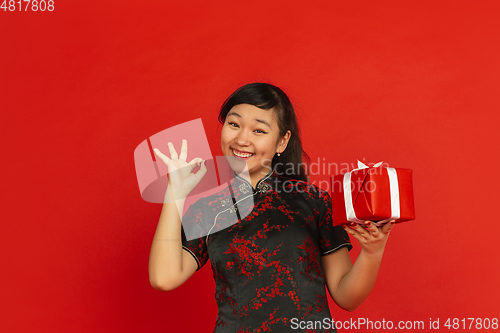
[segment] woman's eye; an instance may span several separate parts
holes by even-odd
[[[232,127],[237,127],[239,126],[235,123],[231,122],[227,123]]]
[[[259,129],[255,130],[255,132],[260,133],[266,134],[268,132],[266,132],[262,130]]]

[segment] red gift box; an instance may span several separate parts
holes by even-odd
[[[334,218],[334,225],[339,225],[351,222],[362,223],[367,220],[373,221],[379,226],[391,220],[402,222],[415,219],[412,179],[412,170],[408,169],[381,167],[382,162],[378,163],[373,167],[369,167],[358,161],[358,168],[342,175],[332,176],[332,202]]]

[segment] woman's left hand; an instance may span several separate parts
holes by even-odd
[[[360,244],[362,248],[367,254],[374,255],[382,255],[390,232],[396,222],[393,220],[378,228],[373,222],[369,221],[365,221],[364,226],[357,223],[351,223],[349,226],[343,225],[344,229],[355,238],[357,239]]]

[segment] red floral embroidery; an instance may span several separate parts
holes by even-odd
[[[305,183],[284,179],[274,175],[263,180],[269,188],[250,196],[239,191],[240,178],[236,178],[232,190],[233,200],[230,191],[226,190],[197,203],[185,214],[190,222],[205,221],[208,235],[182,244],[194,254],[202,267],[210,257],[216,288],[215,298],[219,308],[219,312],[214,333],[235,332],[278,332],[290,330],[290,318],[299,318],[303,320],[320,320],[331,317],[326,296],[324,274],[320,261],[320,254],[342,246],[350,246],[346,232],[340,228],[332,227],[331,204],[329,194]],[[235,214],[234,201],[241,215]],[[243,220],[239,220],[239,216],[244,216]]]

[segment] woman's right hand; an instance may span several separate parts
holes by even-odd
[[[168,146],[170,153],[170,158],[163,154],[156,148],[153,149],[156,155],[167,165],[168,169],[169,182],[167,190],[166,197],[170,194],[174,200],[185,199],[188,195],[201,180],[206,173],[207,169],[202,159],[197,157],[189,162],[186,161],[187,155],[187,141],[183,138],[180,155],[178,155],[172,143],[168,142]],[[192,170],[199,166],[201,167],[196,173],[192,173]]]

